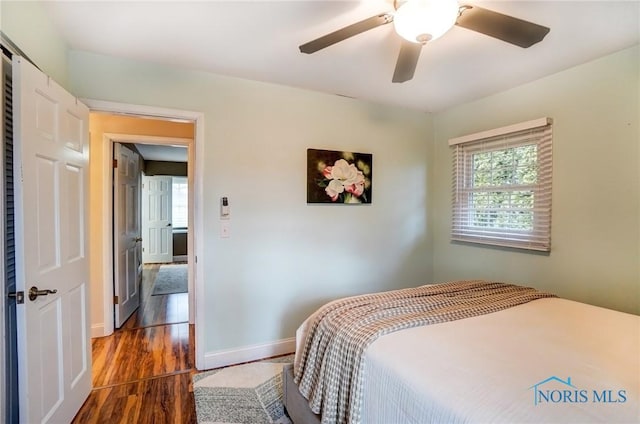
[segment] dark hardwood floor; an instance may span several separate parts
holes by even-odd
[[[196,423],[195,407],[191,382],[191,375],[196,372],[194,360],[194,327],[188,324],[188,297],[187,293],[152,296],[150,290],[160,265],[145,265],[141,290],[141,306],[125,323],[122,328],[110,336],[92,339],[93,363],[93,390],[72,423],[185,423]]]

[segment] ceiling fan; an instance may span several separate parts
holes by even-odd
[[[299,46],[300,52],[310,54],[349,38],[377,27],[393,22],[397,33],[403,38],[392,81],[399,84],[413,78],[423,44],[438,38],[455,25],[490,36],[523,48],[527,48],[541,41],[551,29],[546,27],[474,5],[460,4],[455,0],[411,0],[403,1],[394,0],[395,11],[378,14],[340,29]]]

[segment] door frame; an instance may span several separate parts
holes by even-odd
[[[104,336],[112,334],[114,330],[113,301],[113,250],[112,243],[113,225],[112,221],[113,207],[111,174],[113,155],[113,143],[179,144],[186,145],[188,149],[188,175],[190,212],[189,216],[192,224],[189,229],[187,252],[188,259],[189,323],[195,325],[195,360],[197,369],[204,369],[205,359],[202,318],[198,311],[204,311],[204,297],[198,294],[204,293],[203,265],[198,262],[198,256],[202,257],[203,247],[203,201],[203,186],[204,114],[199,112],[97,100],[93,99],[82,99],[92,112],[120,114],[136,117],[186,121],[193,122],[195,126],[194,139],[185,139],[170,137],[160,137],[106,133],[102,144],[103,161],[102,166],[104,171],[102,196],[106,212],[102,216],[103,242],[103,264]]]

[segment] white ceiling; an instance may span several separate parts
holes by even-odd
[[[186,146],[159,145],[145,144],[136,144],[136,147],[143,158],[148,161],[184,162],[188,162],[188,154]]]
[[[392,84],[391,80],[400,43],[392,24],[379,27],[310,55],[299,53],[299,45],[347,25],[382,12],[393,10],[393,0],[345,1],[140,1],[56,1],[45,1],[45,6],[71,48],[213,72],[219,74],[298,87],[427,111],[437,111],[510,88],[577,65],[636,44],[640,41],[640,1],[471,1],[467,2],[550,27],[551,31],[541,43],[525,49],[458,27],[423,48],[414,79],[402,84]]]

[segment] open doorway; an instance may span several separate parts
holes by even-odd
[[[190,232],[187,245],[188,271],[189,323],[194,342],[196,368],[203,369],[205,360],[205,351],[203,343],[198,342],[203,339],[203,329],[199,312],[203,310],[203,297],[196,295],[204,290],[202,264],[197,261],[203,250],[203,223],[202,202],[194,200],[203,197],[202,180],[204,137],[204,115],[200,112],[112,102],[84,99],[91,111],[111,116],[129,118],[138,124],[144,121],[151,121],[153,127],[160,125],[167,127],[171,124],[191,124],[189,135],[173,133],[158,137],[156,129],[143,137],[138,129],[124,128],[113,130],[91,127],[90,227],[91,329],[93,337],[107,336],[114,332],[113,297],[113,264],[112,243],[113,225],[111,213],[112,203],[111,185],[113,144],[117,142],[151,144],[175,144],[181,140],[183,145],[187,145],[188,161],[189,205],[189,228]],[[132,134],[136,136],[126,137]]]
[[[116,328],[132,328],[189,322],[188,269],[189,209],[188,146],[180,144],[181,140],[166,139],[173,144],[113,143],[113,234],[114,320]],[[122,140],[123,135],[109,134],[111,140]],[[103,119],[101,115],[94,114],[92,119]]]
[[[189,165],[194,163],[194,122],[135,116],[110,113],[92,112],[90,119],[91,138],[92,188],[91,195],[91,267],[92,281],[99,282],[103,287],[93,287],[91,298],[92,308],[92,335],[96,337],[109,335],[124,322],[137,307],[140,300],[140,286],[145,242],[147,252],[152,238],[161,239],[166,247],[172,245],[171,221],[165,220],[166,231],[142,235],[142,178],[146,173],[188,177],[188,204],[193,204],[194,167]],[[193,260],[189,257],[194,255],[193,236],[187,246],[189,287],[193,289],[194,275]],[[187,223],[194,223],[194,209],[188,208]],[[176,158],[174,162],[163,159],[162,154]],[[194,290],[190,290],[189,303],[192,307]],[[193,307],[188,322],[194,324]],[[170,191],[163,204],[170,205]],[[173,262],[170,256],[164,262]],[[155,199],[163,202],[162,196]]]
[[[123,391],[142,398],[152,384],[169,391],[176,387],[187,387],[196,366],[195,296],[196,272],[196,237],[189,237],[199,226],[195,218],[199,210],[194,205],[195,190],[198,186],[195,175],[195,150],[197,119],[168,118],[166,114],[130,113],[127,108],[143,110],[147,108],[115,104],[106,104],[108,110],[99,111],[105,104],[88,101],[92,113],[90,119],[91,140],[90,219],[91,280],[93,383],[91,395],[75,419],[81,422],[97,410],[107,410],[119,402]],[[164,265],[173,265],[173,256],[168,263],[144,264],[142,258],[142,241],[146,236],[142,232],[142,178],[151,173],[187,178],[186,222],[183,226],[187,236],[186,253],[179,260],[185,263],[186,292],[153,294],[154,284]],[[153,162],[159,162],[144,152],[146,148],[154,150],[171,149],[182,151],[184,160],[180,161],[185,172],[152,172]],[[115,310],[128,295],[137,292],[139,303],[130,314],[125,312],[118,323]],[[189,410],[189,390],[175,392],[176,411]],[[139,270],[139,278],[135,273],[123,290],[117,290],[114,283],[120,275],[134,269]],[[123,233],[123,250],[116,247],[116,241]],[[121,250],[124,261],[118,261]],[[126,213],[119,215],[119,208]]]
[[[118,113],[93,111],[90,118],[91,140],[91,188],[90,239],[92,260],[90,268],[93,283],[91,293],[94,372],[94,389],[160,375],[187,373],[195,368],[195,314],[193,302],[195,291],[195,240],[190,234],[196,226],[193,204],[195,184],[195,121],[186,119],[171,119]],[[186,239],[183,243],[177,242],[176,259],[184,270],[181,280],[183,290],[154,293],[155,282],[165,265],[173,266],[173,255],[162,263],[143,264],[143,240],[150,235],[142,232],[144,222],[142,213],[143,181],[147,178],[175,178],[182,195],[182,209],[175,238]],[[133,351],[146,356],[137,358],[137,364],[147,364],[151,358],[165,364],[174,364],[169,368],[132,365]],[[170,219],[166,224],[164,243],[173,247],[173,230]],[[136,302],[118,317],[118,308],[135,296]],[[127,352],[126,357],[120,358],[117,352]],[[118,287],[118,281],[123,279],[128,282]],[[152,351],[142,346],[157,346]]]
[[[121,293],[114,293],[113,282],[120,276],[116,274],[120,252],[118,248],[114,249],[115,234],[122,233],[122,245],[134,238],[143,238],[141,232],[141,179],[145,169],[145,162],[136,147],[151,146],[168,149],[173,146],[182,151],[181,167],[189,180],[191,189],[188,194],[188,203],[193,204],[194,172],[192,164],[195,156],[193,142],[194,122],[126,116],[120,114],[92,112],[90,121],[92,146],[91,155],[91,230],[91,279],[96,283],[92,287],[92,336],[97,337],[111,334],[118,325],[114,322],[114,305],[125,301],[132,292],[129,288],[137,286],[130,284],[119,299],[114,298]],[[133,249],[120,270],[133,269],[142,264],[142,239]],[[114,177],[122,180],[122,191],[114,197]],[[111,212],[115,209],[124,209],[124,218],[117,218]],[[189,285],[192,286],[195,275],[193,266],[189,266]],[[188,218],[190,226],[194,226],[194,208],[190,208]],[[187,255],[194,256],[193,237],[188,246]],[[149,166],[169,162],[148,159]],[[190,312],[189,322],[194,324],[194,315]],[[129,152],[118,157],[116,150]],[[135,203],[133,207],[126,206]],[[120,166],[115,164],[119,160]]]

